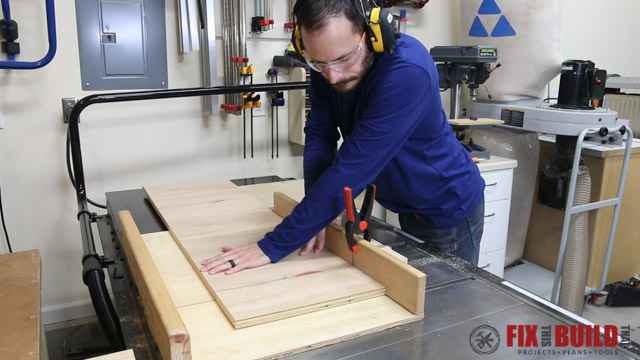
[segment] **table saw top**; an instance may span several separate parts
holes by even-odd
[[[382,243],[388,245],[408,259],[409,264],[426,273],[428,277],[423,320],[295,355],[290,358],[319,359],[336,358],[389,359],[420,359],[436,357],[449,358],[466,358],[478,356],[471,344],[473,332],[480,326],[489,325],[496,330],[502,341],[491,357],[509,359],[517,355],[517,347],[506,347],[506,325],[535,324],[539,326],[562,324],[588,324],[586,320],[567,314],[546,301],[521,291],[493,275],[468,263],[423,244],[398,229],[379,221],[374,221],[377,229],[373,237]],[[142,234],[166,231],[142,189],[107,193],[109,215],[122,210],[130,210]],[[617,353],[608,358],[630,358],[623,352],[640,354],[640,350],[633,345],[625,347],[617,346]],[[112,215],[110,220],[117,235],[119,223]],[[109,227],[101,226],[101,239]],[[576,358],[576,355],[566,354],[566,358]],[[586,354],[583,358],[592,358]]]

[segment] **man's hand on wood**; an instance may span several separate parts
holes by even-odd
[[[204,260],[201,264],[200,272],[209,272],[209,274],[215,274],[224,271],[226,275],[230,275],[236,273],[245,269],[249,269],[259,267],[271,263],[271,261],[263,252],[260,248],[257,243],[253,243],[244,245],[223,247],[222,249],[223,253],[211,258]]]

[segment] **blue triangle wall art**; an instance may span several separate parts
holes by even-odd
[[[483,24],[478,16],[476,16],[469,32],[469,36],[474,37],[488,37],[489,35]]]
[[[491,34],[492,37],[502,37],[515,36],[516,32],[511,25],[507,19],[503,14],[499,19]]]
[[[479,14],[484,15],[494,15],[501,14],[501,10],[500,9],[495,1],[496,0],[483,0],[483,1],[478,12]]]

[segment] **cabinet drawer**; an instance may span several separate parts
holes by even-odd
[[[480,248],[480,253],[486,253],[506,248],[508,225],[510,206],[510,199],[509,199],[490,202],[485,202],[484,225],[483,233]]]
[[[493,274],[502,278],[504,274],[504,265],[505,261],[506,249],[495,251],[487,253],[480,253],[479,258],[478,267],[482,268],[487,271]]]
[[[485,191],[484,189],[485,202],[507,199],[511,197],[511,193],[513,176],[513,169],[508,169],[506,170],[492,171],[480,173],[485,182]]]

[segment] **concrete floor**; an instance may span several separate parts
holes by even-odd
[[[83,359],[97,356],[111,352],[110,347],[96,316],[52,324],[44,326],[45,336],[47,344],[47,349],[50,360],[60,360]]]
[[[596,303],[586,303],[583,312],[582,317],[591,322],[596,324],[603,325],[630,326],[631,330],[631,340],[640,344],[640,307],[611,307],[604,305],[605,297],[601,297]],[[550,271],[531,263],[524,261],[523,264],[515,266],[505,269],[504,279],[518,286],[543,298],[549,300],[551,296],[554,274]]]
[[[594,304],[587,303],[584,308],[582,317],[596,324],[605,325],[614,325],[619,327],[624,326],[630,326],[631,330],[631,340],[636,343],[640,344],[640,307],[609,307],[603,304],[599,301]]]

